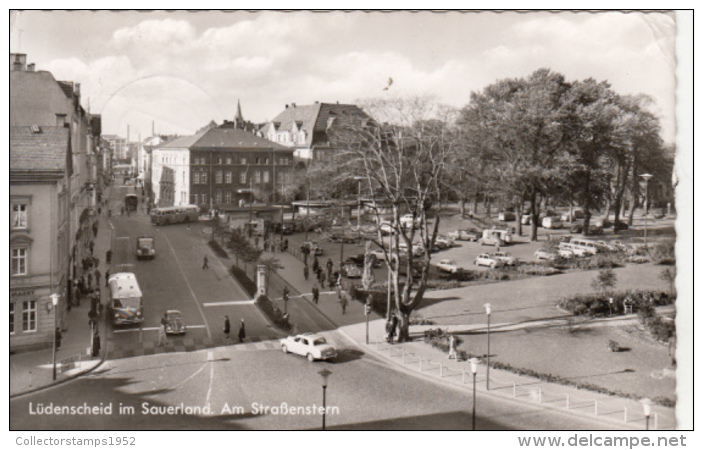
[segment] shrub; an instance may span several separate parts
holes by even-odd
[[[578,294],[560,299],[557,303],[559,307],[576,315],[594,315],[610,313],[612,305],[612,314],[623,314],[625,299],[630,298],[633,303],[633,308],[639,313],[640,309],[647,305],[655,306],[672,304],[676,298],[658,291],[632,291],[628,290],[623,292]],[[611,306],[610,302],[610,298],[614,298]]]
[[[435,329],[429,329],[424,332],[424,342],[429,344],[434,348],[438,349],[445,353],[449,353],[449,341],[451,334],[440,328]],[[468,358],[466,352],[457,350],[457,360],[464,360]],[[462,341],[458,336],[454,335],[455,339],[455,350]]]
[[[236,280],[249,296],[252,297],[256,294],[257,290],[257,286],[255,282],[249,278],[245,272],[236,265],[232,265],[230,270],[232,274]]]
[[[366,303],[370,294],[371,298],[371,308],[378,314],[385,317],[387,310],[387,291],[366,291],[353,284],[349,289],[349,293],[352,298],[364,304]]]
[[[262,295],[256,298],[255,302],[262,312],[278,327],[286,331],[292,331],[292,326],[288,320],[288,316],[283,313],[279,308],[275,306],[267,296]]]
[[[227,259],[229,259],[229,255],[228,254],[220,245],[216,240],[212,239],[208,242],[208,244],[216,254],[220,257]]]
[[[650,254],[657,263],[662,264],[670,265],[674,264],[676,260],[675,253],[675,242],[671,240],[666,241],[657,243],[654,247],[650,248]]]
[[[517,272],[526,275],[544,276],[548,276],[562,273],[562,271],[556,268],[549,265],[543,264],[524,264],[517,267]]]

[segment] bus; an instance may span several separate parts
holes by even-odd
[[[110,295],[108,309],[113,325],[120,325],[141,323],[143,320],[143,306],[142,293],[139,287],[136,277],[133,273],[124,272],[114,274],[109,277],[108,283]]]
[[[129,211],[129,210],[133,210],[136,211],[138,206],[138,198],[137,194],[131,193],[129,193],[125,195],[125,209]]]
[[[163,225],[193,221],[197,221],[199,217],[199,209],[197,205],[186,205],[182,206],[178,206],[153,208],[150,213],[151,222],[156,225]]]

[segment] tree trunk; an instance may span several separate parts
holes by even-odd
[[[466,200],[465,196],[462,195],[459,200],[460,210],[460,214],[461,218],[464,218],[466,215]]]
[[[478,190],[477,190],[474,195],[473,199],[472,208],[472,215],[475,216],[477,215],[479,199],[479,195]]]
[[[584,219],[582,231],[582,235],[584,236],[588,236],[590,226],[590,222],[592,214],[589,208],[587,203],[586,203],[583,208],[584,214]]]
[[[522,208],[523,210],[522,200],[521,200],[515,204],[516,224],[517,234],[518,236],[522,236],[522,220],[521,222],[522,214]]]
[[[410,340],[409,335],[409,325],[410,319],[409,321],[410,312],[401,311],[396,312],[396,313],[399,320],[398,325],[398,342],[405,342]]]
[[[534,242],[538,240],[537,238],[539,210],[537,203],[537,194],[534,190],[530,195],[530,203],[531,225],[531,231],[530,240]]]
[[[491,213],[491,196],[489,195],[487,195],[485,199],[485,217],[488,219],[490,219]]]

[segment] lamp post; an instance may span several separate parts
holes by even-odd
[[[358,185],[358,192],[357,215],[357,232],[360,238],[361,234],[361,227],[360,229],[361,223],[361,183],[364,177],[360,177],[358,176],[354,178],[357,181]]]
[[[609,306],[610,314],[612,317],[613,311],[613,307],[614,301],[613,297],[610,297],[609,300]]]
[[[644,179],[645,183],[645,229],[644,233],[645,249],[648,250],[648,205],[649,207],[648,200],[648,184],[649,180],[654,176],[648,173],[646,173],[639,176]]]
[[[486,383],[486,390],[488,391],[490,387],[489,383],[490,381],[489,373],[490,371],[490,326],[491,306],[490,302],[483,305],[487,316],[487,360]]]
[[[470,361],[471,366],[471,370],[473,378],[473,402],[472,423],[472,430],[476,430],[476,377],[478,369],[478,359],[473,357]]]
[[[322,430],[325,431],[326,429],[326,393],[327,383],[328,377],[333,373],[325,368],[317,373],[322,377],[323,398],[323,402],[322,425]]]
[[[645,418],[645,429],[649,431],[649,421],[651,414],[651,401],[648,397],[643,399],[639,401],[643,406],[643,411]]]
[[[59,299],[59,295],[56,293],[50,294],[52,308],[54,316],[54,324],[52,330],[52,355],[53,377],[54,382],[56,378],[56,338],[57,311],[56,311]]]

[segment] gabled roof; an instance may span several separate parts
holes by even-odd
[[[190,147],[192,150],[217,148],[230,149],[271,149],[292,151],[292,149],[259,137],[252,133],[241,129],[219,128],[212,128],[199,137],[194,144]]]
[[[75,109],[73,103],[67,96],[60,83],[56,81],[52,74],[46,71],[29,72],[25,71],[10,71],[10,126],[34,125],[47,126],[56,126],[56,114],[65,114],[69,120]]]
[[[40,172],[53,171],[65,171],[67,164],[67,153],[69,149],[69,129],[62,127],[34,127],[38,132],[33,131],[31,126],[16,126],[10,128],[10,171],[36,171]]]
[[[289,106],[262,129],[262,133],[265,137],[272,126],[277,130],[289,130],[302,129],[306,134],[305,147],[311,147],[315,144],[327,144],[328,140],[326,134],[328,128],[349,117],[371,119],[364,111],[355,104],[317,103],[312,105],[293,105]]]
[[[155,147],[155,149],[190,149],[197,141],[201,137],[207,132],[203,131],[191,136],[180,136],[162,143]]]

